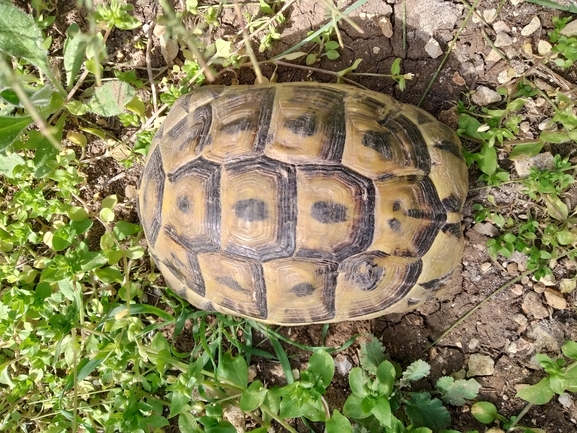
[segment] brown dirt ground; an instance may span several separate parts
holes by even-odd
[[[569,308],[557,311],[547,305],[535,281],[527,278],[493,298],[432,348],[425,349],[459,318],[522,270],[524,264],[506,267],[510,263],[492,261],[486,250],[487,237],[473,230],[472,203],[483,202],[487,190],[471,193],[466,205],[464,223],[466,243],[461,278],[440,301],[430,302],[415,312],[365,321],[339,323],[330,326],[326,345],[338,347],[355,334],[371,333],[381,340],[394,360],[405,365],[420,358],[430,363],[433,371],[430,386],[441,376],[466,371],[471,354],[489,355],[496,363],[493,375],[475,378],[482,384],[481,398],[495,403],[503,415],[516,415],[525,404],[514,397],[517,384],[537,382],[541,374],[531,356],[538,352],[557,355],[564,340],[577,340],[576,292],[567,297]],[[394,59],[401,56],[404,71],[416,74],[403,93],[389,79],[363,77],[354,79],[366,87],[392,95],[403,102],[417,103],[443,58],[431,59],[424,50],[428,30],[445,51],[468,11],[458,2],[435,0],[407,0],[407,48],[403,49],[401,33],[402,0],[371,0],[352,14],[353,20],[365,31],[362,35],[346,23],[340,26],[345,47],[339,60],[323,61],[314,67],[335,71],[342,70],[358,58],[363,58],[359,72],[388,73]],[[487,61],[491,48],[484,38],[482,30],[494,41],[495,33],[481,23],[469,21],[421,107],[455,127],[454,108],[458,100],[466,100],[468,92],[481,83],[495,89],[499,85],[498,75],[507,68],[505,61]],[[502,21],[509,27],[513,42],[510,48],[522,52],[522,43],[536,44],[552,27],[552,18],[557,12],[528,3],[513,6],[509,1],[483,0],[477,8],[481,11],[502,7],[495,21]],[[98,160],[86,170],[89,186],[85,192],[86,199],[115,193],[125,202],[129,220],[134,220],[133,202],[125,196],[125,187],[137,184],[138,167],[127,172],[111,158]],[[303,39],[308,31],[316,29],[326,22],[324,9],[318,2],[302,1],[289,8],[281,39],[266,56],[278,54]],[[577,408],[564,408],[555,398],[550,404],[532,408],[522,424],[543,428],[549,433],[565,433],[577,431]],[[133,40],[143,37],[141,29],[130,32],[114,31],[108,42],[109,54],[141,67],[145,66],[143,52],[134,49]],[[321,345],[322,326],[303,326],[282,329],[291,339],[306,344]],[[337,373],[326,397],[332,408],[341,408],[348,393],[347,377]],[[84,14],[76,10],[74,0],[59,2],[59,27],[63,35],[69,21],[83,22]],[[288,68],[277,70],[279,82],[309,79],[330,82],[331,76]],[[485,430],[469,413],[469,405],[452,411],[453,428]],[[155,15],[156,0],[133,0],[137,17],[150,24]],[[499,204],[521,203],[521,196],[514,186],[490,191]],[[270,384],[279,381],[274,365],[261,360],[257,365],[260,377]],[[388,6],[392,7],[393,38],[386,38],[377,23]],[[225,13],[217,34],[234,33],[239,26],[233,14]],[[539,17],[542,25],[532,36],[522,38],[519,31],[535,16]],[[575,276],[575,263],[560,262],[555,269],[556,278]],[[347,358],[354,365],[358,364],[358,342],[338,355],[339,359]],[[546,309],[547,315],[538,319],[522,307],[524,300]],[[94,140],[87,149],[87,158],[97,157],[105,151],[105,144]],[[287,347],[296,368],[301,368],[309,355]],[[154,67],[165,67],[156,39],[152,62]],[[240,82],[251,83],[255,80],[251,70],[243,69],[238,77]],[[106,125],[112,134],[127,137],[133,131],[126,131],[116,125]],[[420,17],[414,16],[418,3],[430,6]],[[563,74],[570,83],[577,81],[574,69]],[[477,173],[471,173],[471,187],[477,187]],[[438,25],[450,14],[455,16],[453,22]],[[262,67],[265,76],[272,75],[273,67]],[[232,80],[229,73],[222,80]]]

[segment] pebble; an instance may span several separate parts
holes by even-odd
[[[483,16],[484,20],[488,23],[492,23],[495,19],[497,16],[497,10],[495,9],[488,9],[483,11]]]
[[[528,276],[524,276],[523,278],[522,276],[521,283],[526,286],[529,285],[530,281],[530,280]]]
[[[513,316],[513,320],[518,324],[522,326],[525,326],[528,322],[528,321],[527,317],[522,314],[516,314]]]
[[[494,42],[495,47],[499,48],[504,47],[511,46],[513,43],[513,39],[507,33],[503,32],[498,32],[496,38]]]
[[[518,273],[518,267],[517,263],[512,262],[512,263],[507,264],[507,270],[510,274],[514,275]]]
[[[563,310],[567,308],[567,302],[562,294],[552,289],[547,289],[544,294],[547,304],[554,308],[559,310]]]
[[[339,354],[335,359],[335,366],[337,371],[343,376],[344,376],[351,370],[352,366],[352,364],[348,358],[349,357]]]
[[[374,46],[372,50],[374,54],[378,54],[380,52],[381,48],[377,46]]]
[[[476,349],[479,345],[480,341],[478,339],[474,338],[469,341],[468,346],[469,349],[472,350]]]
[[[520,284],[516,284],[512,286],[511,291],[514,295],[519,296],[521,296],[523,293],[523,286]]]
[[[577,280],[573,279],[561,279],[559,285],[559,289],[561,293],[569,293],[571,292],[576,288],[577,284]]]
[[[488,262],[483,262],[480,267],[481,273],[485,273],[489,271],[492,267],[492,264]]]
[[[525,1],[523,0],[510,0],[512,5],[516,6]]]
[[[531,314],[534,318],[538,319],[542,319],[550,315],[547,309],[542,303],[540,295],[534,292],[529,292],[524,298],[522,304],[522,309],[525,314]]]
[[[233,405],[226,405],[223,410],[223,418],[225,419],[233,425],[238,433],[244,433],[246,430],[246,417],[244,412],[239,408]]]
[[[524,121],[520,123],[519,127],[522,132],[526,133],[530,131],[531,127],[529,122],[528,121]]]
[[[520,338],[517,342],[516,344],[518,353],[519,352],[530,351],[533,347],[533,343],[528,340],[524,338]]]
[[[560,348],[559,344],[555,338],[548,332],[540,326],[532,326],[534,327],[527,332],[528,337],[534,340],[532,344],[535,351],[539,352],[544,351],[555,353],[559,352]]]
[[[538,41],[537,49],[538,53],[542,56],[546,55],[550,53],[552,49],[552,45],[547,41],[543,40]]]
[[[439,44],[434,38],[430,38],[424,48],[427,53],[430,57],[434,59],[437,58],[443,54],[443,52]]]
[[[538,293],[542,293],[545,292],[546,288],[545,284],[541,283],[543,282],[538,282],[533,286],[533,290]]]
[[[577,36],[577,20],[573,20],[564,27],[560,32],[560,34],[569,37],[573,36]]]
[[[553,275],[544,275],[540,280],[545,286],[550,287],[556,286],[557,284],[555,280]],[[550,264],[549,266],[553,269],[554,267]]]
[[[489,376],[493,375],[494,371],[494,363],[493,359],[489,356],[480,354],[472,354],[469,359],[468,366],[467,377],[482,376]]]
[[[503,21],[498,21],[493,24],[493,28],[496,33],[504,32],[505,33],[509,33],[511,30],[509,26]]]
[[[491,49],[491,50],[487,56],[485,57],[486,62],[497,62],[503,59],[502,54],[498,53],[500,52],[494,49]]]
[[[553,155],[549,152],[545,152],[528,158],[523,158],[515,159],[514,163],[516,171],[519,177],[524,178],[530,175],[531,168],[538,168],[542,170],[552,170],[554,167],[554,160]]]
[[[473,231],[474,229],[477,233],[490,237],[495,237],[499,235],[499,231],[493,224],[486,222],[484,223],[478,223],[473,226]]]
[[[461,86],[467,85],[466,84],[466,82],[464,78],[460,75],[458,71],[455,71],[453,75],[453,81],[456,85]]]
[[[573,404],[573,398],[568,394],[566,393],[564,393],[558,397],[558,400],[560,404],[566,408],[568,408],[572,406]]]
[[[521,31],[521,35],[524,36],[529,36],[533,34],[541,25],[541,23],[538,17],[536,16],[534,17],[533,17],[529,24],[524,27]]]
[[[393,34],[393,29],[391,21],[387,18],[385,17],[381,17],[378,22],[378,24],[381,29],[383,35],[387,38],[392,38]]]
[[[509,344],[506,349],[508,353],[516,354],[517,352],[517,347],[516,342],[513,342]]]
[[[501,101],[501,95],[495,91],[485,86],[478,86],[475,93],[471,97],[474,103],[479,106],[486,106],[492,103]]]

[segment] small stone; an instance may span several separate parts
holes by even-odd
[[[382,17],[378,20],[378,24],[381,29],[383,35],[387,38],[392,38],[393,34],[393,27],[391,22],[389,18],[383,17]]]
[[[246,430],[246,420],[245,413],[239,408],[233,405],[226,405],[223,410],[223,418],[225,419],[233,425],[238,433],[244,433]]]
[[[555,353],[559,352],[560,348],[559,344],[555,338],[548,332],[540,326],[537,325],[532,327],[527,333],[528,337],[534,340],[532,344],[536,352],[541,352],[543,351]]]
[[[553,275],[544,275],[540,280],[545,286],[550,287],[556,286],[557,284]],[[553,267],[552,268],[550,263],[549,265],[552,269]]]
[[[520,338],[516,344],[518,353],[519,352],[528,352],[533,350],[533,343],[528,340],[524,338]]]
[[[343,376],[347,375],[347,373],[351,370],[352,366],[352,364],[348,358],[349,357],[340,354],[336,356],[335,361],[335,366],[337,371]]]
[[[541,293],[545,292],[546,288],[546,287],[542,282],[538,282],[533,286],[533,290],[537,293]]]
[[[501,32],[508,33],[511,31],[510,27],[503,21],[501,20],[496,22],[493,24],[493,28],[496,34]]]
[[[519,177],[524,178],[530,175],[531,168],[538,168],[542,170],[552,170],[554,167],[554,160],[553,155],[549,152],[545,152],[528,158],[523,158],[515,159],[514,162],[515,168]]]
[[[545,120],[541,122],[538,126],[539,130],[543,131],[547,130],[550,131],[554,131],[558,128],[557,127],[556,123],[551,119],[545,119]]]
[[[564,393],[558,397],[558,400],[560,404],[566,408],[570,408],[573,404],[573,398],[568,394],[566,393]]]
[[[497,10],[495,9],[488,9],[483,11],[483,16],[484,20],[488,23],[492,23],[495,19],[497,15]]]
[[[528,276],[524,276],[523,278],[522,276],[521,283],[526,286],[529,285],[530,281],[530,280]]]
[[[528,121],[524,121],[520,123],[519,127],[521,131],[525,133],[529,132],[531,127],[529,122]]]
[[[434,59],[437,58],[443,54],[443,52],[439,44],[434,38],[430,38],[428,42],[427,42],[425,46],[425,50],[430,57]]]
[[[534,318],[538,319],[542,319],[549,316],[549,312],[542,303],[540,295],[534,292],[529,292],[524,298],[522,304],[522,309],[525,314],[531,314]]]
[[[511,291],[514,295],[519,296],[521,296],[523,293],[523,286],[520,284],[516,284],[512,286]]]
[[[504,59],[503,58],[502,54],[498,51],[494,49],[491,49],[491,51],[489,53],[485,58],[486,62],[492,62],[494,63]]]
[[[528,321],[527,317],[521,314],[515,314],[513,318],[514,321],[518,324],[522,326],[526,325],[528,322]]]
[[[525,1],[523,0],[510,0],[512,5],[516,6]]]
[[[380,52],[381,48],[377,46],[374,46],[372,50],[374,54],[378,54]]]
[[[577,20],[572,20],[574,21],[569,22],[560,32],[561,35],[569,37],[573,36],[577,36]]]
[[[541,22],[537,16],[536,16],[534,17],[533,17],[529,24],[524,27],[521,31],[521,35],[526,37],[531,35],[541,26]]]
[[[481,273],[485,273],[489,271],[492,267],[492,264],[488,262],[483,262],[480,267]]]
[[[507,270],[510,274],[515,275],[518,273],[518,267],[517,263],[512,262],[507,265]]]
[[[554,308],[559,310],[563,310],[567,308],[567,302],[562,294],[552,289],[547,289],[544,294],[547,304]]]
[[[473,226],[473,231],[474,229],[477,233],[490,237],[495,237],[499,235],[499,230],[492,224],[487,222],[485,223],[478,223]]]
[[[486,431],[486,433],[504,433],[506,432],[502,429],[497,427],[493,427]]]
[[[576,288],[577,284],[577,280],[575,279],[561,279],[559,285],[559,289],[561,293],[570,293]]]
[[[503,32],[499,32],[498,34],[497,32],[496,38],[494,42],[495,47],[499,48],[504,47],[511,46],[513,43],[513,39],[507,33]]]
[[[466,84],[466,82],[464,78],[460,75],[458,71],[455,71],[453,75],[453,81],[456,85],[461,86],[467,85]]]
[[[467,377],[482,376],[491,376],[494,372],[494,363],[493,359],[489,356],[480,354],[472,354],[469,359],[468,366]]]
[[[544,56],[550,53],[552,49],[552,45],[547,41],[545,40],[541,40],[538,42],[537,49],[539,55]]]
[[[517,353],[517,347],[516,342],[513,342],[507,347],[506,351],[513,354]]]
[[[248,382],[250,383],[256,378],[257,374],[257,370],[255,365],[251,365],[248,369]]]
[[[474,103],[479,106],[486,106],[492,103],[501,101],[501,95],[495,91],[485,86],[478,86],[475,93],[471,97]]]
[[[478,339],[474,338],[470,340],[468,344],[468,348],[471,350],[475,350],[479,345],[480,341]]]

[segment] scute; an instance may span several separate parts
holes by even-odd
[[[461,213],[468,189],[467,170],[456,133],[417,107],[402,104],[385,95],[342,85],[309,83],[254,86],[206,86],[177,101],[154,139],[140,183],[138,209],[153,258],[171,289],[199,308],[247,317],[269,323],[286,324],[324,323],[352,319],[367,319],[394,312],[405,312],[438,295],[453,281],[462,256]]]

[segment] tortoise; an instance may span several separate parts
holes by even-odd
[[[303,82],[249,86],[205,86],[177,100],[154,138],[139,186],[139,214],[152,256],[170,288],[198,308],[284,325],[323,323],[355,319],[367,319],[394,312],[407,312],[444,291],[459,265],[463,250],[461,215],[468,188],[467,170],[456,133],[426,112],[382,94],[345,85]]]

